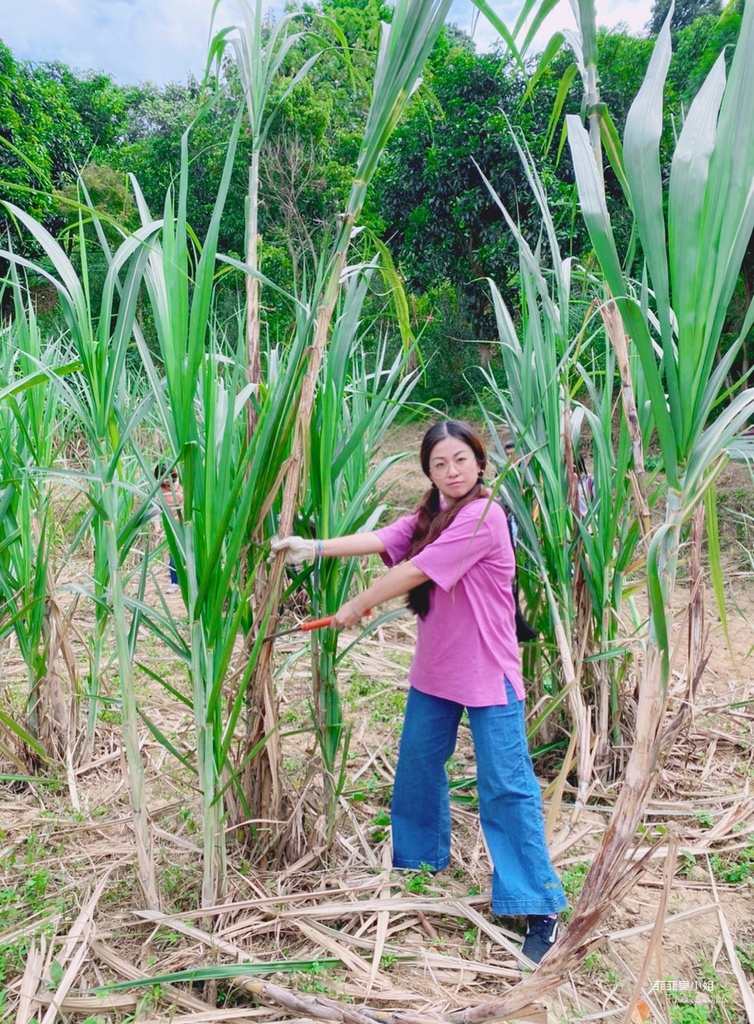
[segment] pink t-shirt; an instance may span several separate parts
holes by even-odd
[[[504,676],[508,678],[519,701],[524,698],[519,650],[515,630],[515,608],[512,590],[515,561],[504,510],[495,502],[479,499],[462,508],[450,525],[410,561],[435,583],[430,595],[429,611],[424,619],[418,617],[418,635],[416,651],[409,674],[409,683],[419,691],[474,707],[507,704]],[[416,520],[415,513],[375,532],[387,549],[383,559],[389,567],[406,559]]]

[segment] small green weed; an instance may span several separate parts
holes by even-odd
[[[620,979],[616,970],[610,967],[604,957],[599,951],[588,954],[583,963],[583,969],[591,975],[607,984],[614,985],[618,984]]]
[[[711,1005],[711,1018],[714,1024],[722,1024],[735,1018],[735,1001],[732,989],[721,977],[712,961],[706,956],[701,957],[699,974],[703,989],[708,993]]]
[[[586,862],[579,862],[568,867],[561,875],[561,883],[569,900],[569,904],[573,905],[580,894],[590,865]],[[563,920],[567,921],[571,910],[567,910],[562,914]]]
[[[422,864],[418,871],[407,876],[404,883],[404,888],[406,892],[416,895],[429,895],[429,885],[432,880],[432,870],[430,866]]]
[[[0,890],[0,918],[3,922],[3,930],[9,930],[39,915],[41,919],[37,927],[14,942],[0,945],[0,992],[4,991],[4,983],[23,971],[32,945],[40,935],[52,936],[55,927],[49,919],[54,915],[64,913],[67,908],[65,898],[54,895],[56,889],[55,878],[42,863],[58,850],[47,845],[44,836],[35,830],[28,834],[24,849],[15,851],[3,859],[1,867],[6,874],[13,873],[13,886]]]
[[[709,1006],[705,1004],[689,1003],[685,1003],[680,1005],[671,1005],[670,1010],[670,1018],[671,1024],[712,1024],[712,1020]]]
[[[324,980],[318,980],[324,978],[326,971],[325,965],[317,961],[313,961],[308,967],[294,975],[299,979],[296,987],[303,992],[333,996],[337,996],[338,993],[336,989],[326,984]]]
[[[164,867],[159,876],[159,882],[160,890],[165,901],[171,908],[173,912],[184,910],[188,911],[195,907],[197,897],[201,884],[200,870],[183,863],[172,863]]]
[[[660,983],[667,993],[671,1011],[670,1018],[672,1024],[726,1024],[736,1018],[735,1000],[731,988],[721,977],[711,960],[707,956],[702,956],[695,978],[690,981],[666,980]]]
[[[754,975],[754,943],[748,943],[743,946],[737,948],[737,953],[742,966],[750,975]]]
[[[379,843],[384,841],[388,835],[387,828],[390,824],[390,816],[387,811],[381,810],[376,814],[372,820],[372,837],[375,842]]]
[[[754,874],[754,844],[750,844],[733,859],[714,854],[710,859],[711,866],[715,876],[719,881],[736,884],[749,880]]]

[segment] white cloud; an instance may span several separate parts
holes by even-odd
[[[110,73],[121,82],[149,80],[159,83],[184,79],[189,72],[201,75],[205,60],[213,0],[19,0],[0,30],[3,39],[17,57],[35,60],[60,60],[76,68],[102,70]],[[233,8],[228,4],[228,13],[220,24],[233,20]]]
[[[59,60],[75,68],[104,70],[121,82],[151,81],[158,83],[185,79],[189,71],[200,76],[204,65],[213,0],[0,0],[3,10],[0,35],[18,58],[42,61]],[[598,24],[611,26],[622,21],[633,31],[640,32],[649,19],[651,0],[597,0]],[[483,17],[476,17],[471,0],[455,0],[450,17],[462,30],[473,31],[480,50],[489,49],[498,37]],[[574,25],[570,5],[561,0],[539,37],[542,44],[555,29]],[[522,0],[491,0],[492,8],[512,27]],[[227,2],[221,5],[222,25],[236,21],[233,5]],[[273,0],[270,6],[282,7],[282,0]]]

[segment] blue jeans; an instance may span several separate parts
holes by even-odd
[[[550,861],[545,838],[541,796],[529,754],[524,721],[524,701],[519,701],[506,679],[508,705],[467,708],[476,753],[480,820],[493,864],[492,913],[505,916],[551,914],[566,909],[566,896]],[[391,813],[394,867],[413,870],[425,865],[438,872],[448,866],[450,855],[451,819],[448,780],[444,765],[455,749],[463,705],[411,689],[409,693],[395,777]]]
[[[178,577],[175,565],[172,554],[169,554],[169,562],[170,584],[175,586],[178,582]]]

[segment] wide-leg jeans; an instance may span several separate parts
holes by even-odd
[[[467,708],[476,756],[480,818],[493,866],[491,912],[504,916],[553,914],[567,908],[565,895],[550,860],[545,837],[540,789],[533,770],[525,732],[524,701],[519,701],[506,679],[507,705]],[[393,863],[396,868],[444,870],[449,864],[451,825],[448,780],[445,765],[456,746],[457,732],[464,705],[410,689],[399,750],[391,810]]]

